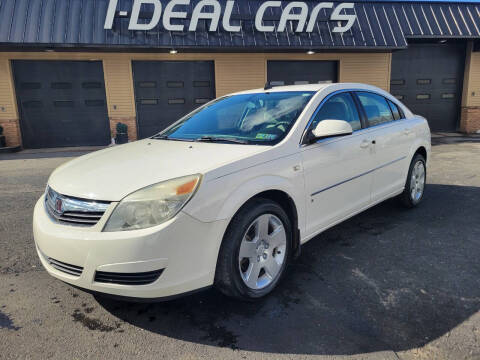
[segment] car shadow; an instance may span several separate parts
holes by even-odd
[[[323,233],[303,246],[301,255],[291,266],[285,279],[270,296],[259,302],[245,303],[229,299],[213,289],[173,301],[153,304],[127,303],[97,297],[97,301],[113,315],[129,323],[149,331],[185,341],[259,352],[338,355],[390,350],[398,351],[419,347],[447,333],[480,309],[480,224],[477,219],[480,212],[480,187],[429,185],[422,205],[412,210],[402,209],[393,199],[381,204]]]

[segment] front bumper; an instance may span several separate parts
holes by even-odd
[[[204,223],[182,212],[172,219],[158,226],[147,229],[119,232],[101,232],[98,228],[94,229],[60,224],[51,219],[45,211],[43,195],[35,206],[33,221],[33,233],[38,254],[43,265],[49,274],[72,285],[92,291],[133,298],[155,298],[168,297],[196,290],[213,284],[218,252],[224,232],[228,224],[227,220]],[[106,272],[127,274],[151,272],[163,269],[159,278],[152,283],[144,285],[130,285],[98,282],[94,279],[96,272]],[[79,276],[62,271],[51,265],[50,259],[69,265],[83,268]],[[109,215],[107,210],[105,217]]]

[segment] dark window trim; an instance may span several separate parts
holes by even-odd
[[[432,85],[432,79],[428,79],[428,78],[426,79],[416,79],[416,84],[419,85]]]
[[[352,97],[358,112],[358,105],[355,101],[354,89],[343,89],[341,90],[335,91],[329,94],[323,99],[317,107],[307,123],[306,127],[305,127],[300,140],[299,146],[312,145],[306,141],[308,138],[308,133],[315,118],[322,106],[331,98],[336,95],[343,93],[349,93]],[[364,123],[362,118],[362,114],[359,112],[360,121],[362,126],[362,128],[358,130],[354,130],[354,132],[364,130]]]
[[[194,80],[193,83],[193,87],[211,87],[211,82],[206,80],[205,81],[199,80]],[[201,84],[207,84],[205,85],[199,85]]]
[[[443,78],[442,80],[442,84],[447,85],[456,85],[457,83],[457,78]]]
[[[324,105],[324,104],[332,98],[336,96],[340,95],[344,93],[348,93],[351,97],[358,114],[361,125],[361,128],[353,131],[356,131],[361,130],[365,128],[364,115],[361,111],[357,102],[356,95],[355,97],[354,92],[350,91],[345,91],[341,92],[338,92],[331,96],[319,105],[315,111],[314,115],[316,116],[320,110]],[[308,131],[309,131],[313,129],[309,129]],[[315,117],[312,118],[315,119]],[[310,126],[311,128],[311,123]]]
[[[391,79],[390,81],[390,85],[397,86],[404,86],[406,83],[407,82],[403,79]]]
[[[40,82],[35,82],[31,81],[33,82],[21,82],[20,85],[20,90],[37,90],[42,88],[42,83]]]
[[[73,83],[64,81],[65,82],[58,81],[56,82],[51,82],[50,84],[50,88],[54,90],[66,90],[73,89]]]
[[[368,127],[367,117],[365,112],[355,91],[351,91],[350,93],[354,101],[358,113],[360,117],[361,123],[361,129],[369,128]]]
[[[21,102],[21,106],[24,108],[43,108],[44,105],[42,101],[40,100],[27,100]],[[31,106],[32,105],[34,106]],[[40,106],[37,106],[38,105]]]
[[[173,99],[168,99],[168,105],[184,105],[186,103],[186,99],[184,98],[171,98]]]
[[[355,95],[358,97],[358,93],[368,93],[373,94],[380,97],[384,99],[387,104],[387,106],[390,111],[393,120],[384,122],[377,124],[371,125],[366,114],[364,107],[359,98],[358,100],[359,102],[362,107],[362,108],[365,113],[366,119],[366,123],[368,124],[367,128],[370,128],[386,124],[391,123],[398,120],[395,120],[392,110],[389,104],[389,99],[382,95],[378,93],[371,91],[367,91],[357,90]]]
[[[75,107],[75,103],[74,100],[54,100],[53,103],[54,107],[57,108],[71,108]]]
[[[388,105],[394,118],[394,121],[402,120],[403,118],[401,110],[398,105],[391,101],[390,99],[386,98],[387,102]],[[392,104],[396,106],[399,113],[400,118],[399,119],[395,119],[395,116],[393,111]]]
[[[82,86],[83,89],[103,89],[102,83],[99,81],[84,81],[81,86]],[[98,85],[100,86],[97,86]]]
[[[432,98],[430,93],[418,93],[420,94],[416,94],[416,98],[414,99],[422,101],[431,100]],[[424,98],[419,98],[420,95],[420,97],[423,96],[428,96]]]
[[[105,106],[105,101],[102,99],[85,99],[84,102],[85,106],[90,107],[101,107]]]
[[[157,88],[157,81],[138,81],[137,83],[137,87],[143,89],[150,89]],[[143,86],[146,84],[152,85],[154,86]]]
[[[337,94],[347,92],[352,93],[353,97],[356,98],[358,92],[362,92],[371,93],[385,98],[386,97],[374,91],[370,90],[362,89],[357,89],[353,88],[351,89],[344,89],[335,91],[329,94],[323,99],[317,107],[307,123],[302,134],[301,139],[299,145],[300,147],[305,146],[312,145],[317,143],[310,144],[306,142],[308,131],[320,108],[328,99]],[[391,124],[395,122],[394,120],[388,122],[372,126],[369,126],[364,128],[362,123],[362,128],[353,132],[354,134],[359,132],[373,128],[378,126],[382,126],[387,124]],[[402,120],[406,119],[405,114],[401,106],[397,101],[391,101],[398,106],[402,116]],[[327,139],[323,139],[319,141],[323,141]],[[361,110],[363,111],[363,106]],[[388,98],[385,99],[389,100]]]
[[[442,100],[453,100],[457,98],[456,93],[452,92],[442,92],[441,96],[440,96]],[[448,96],[448,95],[452,95],[453,96]]]
[[[160,100],[156,99],[151,98],[149,99],[140,99],[139,101],[140,105],[150,106],[154,105],[158,105],[159,101]]]
[[[184,81],[180,81],[168,80],[166,84],[167,88],[178,88],[178,89],[186,87]],[[177,86],[178,85],[180,86]]]
[[[207,98],[195,98],[194,103],[195,104],[201,104],[199,105],[205,104],[211,101],[213,99]]]

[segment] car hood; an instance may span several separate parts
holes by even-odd
[[[265,146],[254,146],[233,144],[188,142],[147,139],[123,145],[109,148],[82,156],[64,164],[55,170],[50,177],[49,184],[54,190],[62,194],[79,198],[110,201],[118,201],[134,191],[159,182],[187,175],[202,174],[237,160],[244,159],[269,148]]]

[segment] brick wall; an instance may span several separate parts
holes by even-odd
[[[18,121],[17,119],[0,119],[0,124],[3,128],[3,134],[6,138],[6,143],[7,147],[15,147],[21,145],[21,139]]]
[[[475,133],[480,131],[480,52],[473,52],[473,42],[469,42],[467,47],[464,80],[464,87],[462,97],[462,105],[461,114],[460,131],[467,133]]]
[[[460,128],[461,132],[468,133],[475,133],[480,132],[480,106],[473,106],[469,107],[462,107],[461,116],[461,121]]]

